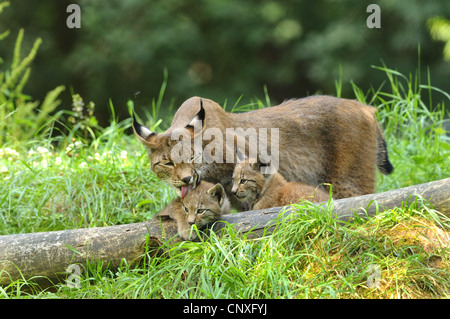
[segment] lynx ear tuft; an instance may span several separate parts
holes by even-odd
[[[194,136],[196,132],[194,130],[196,126],[200,126],[201,127],[201,131],[203,131],[205,127],[204,123],[205,117],[205,111],[204,109],[202,100],[200,98],[200,110],[194,117],[186,126],[185,128],[189,130],[191,134],[192,138]]]

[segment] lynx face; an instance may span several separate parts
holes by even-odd
[[[159,134],[153,133],[147,128],[137,123],[134,118],[133,128],[140,141],[145,145],[150,158],[152,169],[158,178],[173,186],[178,196],[184,198],[188,191],[195,188],[199,181],[199,177],[193,163],[194,157],[188,157],[188,161],[181,161],[177,158],[173,160],[171,150],[179,143],[178,139],[172,137],[184,134],[190,134],[189,131],[186,132],[181,129],[175,130],[175,133],[167,133]]]
[[[199,182],[199,176],[193,165],[190,163],[175,163],[168,159],[162,157],[161,160],[155,162],[155,164],[152,163],[152,168],[158,178],[173,186],[176,192],[177,196],[184,198],[188,192],[190,190],[195,188]]]
[[[199,229],[206,225],[214,222],[218,220],[222,214],[229,213],[229,203],[224,190],[221,184],[214,184],[202,181],[196,188],[188,192],[185,197],[181,200],[181,209],[173,215],[175,219],[176,219],[180,236],[186,240],[193,240],[197,238],[197,234],[195,230],[191,230],[191,226],[196,225],[198,229]]]
[[[314,202],[324,202],[328,200],[329,194],[320,188],[300,182],[287,182],[285,178],[279,173],[275,171],[268,174],[263,174],[261,168],[268,164],[263,164],[258,160],[245,158],[236,165],[233,175],[233,185],[232,192],[238,200],[245,202],[247,209],[251,209],[258,210],[273,207],[284,206],[299,202],[299,200],[306,200]],[[237,151],[238,159],[240,157]]]
[[[189,163],[181,163],[179,164],[174,164],[173,167],[172,173],[168,182],[170,184],[175,188],[177,194],[180,198],[184,198],[189,191],[196,188],[199,182],[199,176],[196,171],[194,167]]]
[[[246,204],[246,209],[252,209],[253,204],[258,201],[261,194],[263,188],[266,182],[266,177],[260,173],[260,165],[262,164],[256,162],[256,160],[249,159],[245,159],[237,164],[234,170],[233,175],[233,186],[231,191],[239,201]]]

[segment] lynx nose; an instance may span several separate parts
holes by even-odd
[[[182,180],[187,186],[187,184],[191,184],[193,181],[193,180],[192,176],[190,176],[182,178]]]
[[[237,188],[233,187],[231,190],[231,193],[234,195],[236,195],[237,192]]]
[[[187,219],[187,223],[191,226],[195,224],[195,217],[189,216]]]

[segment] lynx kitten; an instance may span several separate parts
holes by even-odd
[[[206,225],[214,222],[218,220],[222,214],[227,214],[230,210],[230,205],[225,193],[225,191],[221,184],[213,184],[205,181],[201,181],[198,186],[188,192],[184,198],[177,202],[179,203],[172,212],[171,217],[177,221],[178,231],[179,235],[185,240],[195,240],[197,237],[197,233],[193,228],[191,231],[191,226],[195,224],[199,229]]]
[[[299,182],[287,182],[285,178],[278,172],[273,172],[270,174],[263,174],[259,171],[263,165],[259,160],[244,158],[238,153],[238,161],[241,160],[236,166],[233,173],[233,183],[232,192],[240,202],[245,203],[246,209],[252,209],[256,210],[273,207],[283,206],[299,202],[301,199],[313,202],[320,202],[327,201],[329,196],[326,192],[319,188]]]

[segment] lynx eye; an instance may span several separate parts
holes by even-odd
[[[174,166],[174,163],[170,161],[166,162],[163,164],[166,166]]]
[[[238,182],[241,184],[244,184],[248,181],[246,179],[242,179]]]
[[[189,213],[189,209],[188,208],[184,206],[185,207],[183,207],[185,212],[188,213]]]
[[[206,209],[198,209],[197,212],[198,215],[203,215],[206,211]]]

